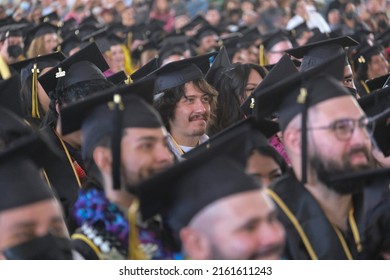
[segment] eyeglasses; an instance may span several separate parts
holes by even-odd
[[[367,117],[363,117],[357,120],[351,119],[342,119],[335,121],[328,126],[307,128],[307,130],[313,130],[328,129],[334,132],[335,135],[338,140],[345,141],[349,140],[351,138],[356,127],[357,126],[365,132],[369,136],[373,135],[374,127],[374,122],[370,121]]]

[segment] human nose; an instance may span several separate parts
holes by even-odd
[[[206,112],[206,107],[207,105],[200,99],[198,99],[195,104],[195,111],[198,112]]]
[[[281,223],[277,220],[266,224],[264,224],[258,234],[258,242],[263,246],[273,246],[281,244],[283,244],[285,239],[285,230]]]

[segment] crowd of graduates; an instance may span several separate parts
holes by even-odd
[[[280,259],[390,259],[390,4],[384,0],[349,1],[229,0],[100,0],[46,1],[24,0],[4,2],[0,7],[0,186],[3,191],[0,201],[0,259]]]

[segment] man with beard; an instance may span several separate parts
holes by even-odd
[[[210,67],[210,60],[216,53],[206,55],[199,56],[169,63],[153,72],[149,75],[156,75],[154,92],[157,94],[154,105],[159,112],[167,129],[170,132],[168,140],[169,147],[179,160],[182,155],[208,139],[208,137],[205,133],[208,125],[212,120],[216,108],[217,92],[203,77]]]
[[[138,203],[135,197],[126,190],[132,190],[133,185],[155,173],[160,171],[173,163],[173,157],[167,146],[167,133],[158,114],[150,105],[153,101],[153,80],[147,79],[124,87],[107,90],[66,107],[61,110],[62,121],[62,129],[64,134],[80,129],[83,137],[82,150],[82,156],[91,181],[86,188],[80,191],[79,197],[74,206],[74,215],[79,227],[76,233],[72,235],[77,250],[87,259],[164,259],[173,257],[167,240],[164,236],[162,220],[152,219],[142,224],[138,224]],[[123,94],[123,102],[120,100]]]
[[[284,254],[287,259],[354,259],[362,257],[370,244],[365,243],[370,239],[365,234],[366,215],[382,198],[371,199],[372,195],[362,191],[363,184],[333,183],[330,178],[373,168],[372,147],[368,127],[369,123],[364,113],[355,100],[339,82],[343,74],[344,61],[341,55],[331,61],[313,68],[305,72],[290,76],[280,83],[262,92],[256,102],[259,116],[266,115],[273,111],[279,111],[279,120],[285,146],[292,164],[292,172],[271,186],[269,193],[280,209],[280,218],[286,229],[287,235],[287,244]],[[325,66],[332,66],[334,77],[323,75]]]
[[[211,259],[215,260],[280,259],[285,239],[285,232],[277,217],[277,212],[275,206],[260,185],[259,181],[245,173],[246,151],[248,141],[253,129],[248,127],[248,122],[242,122],[232,129],[226,131],[223,136],[207,142],[192,151],[192,156],[169,169],[141,183],[136,188],[141,203],[140,208],[144,220],[158,213],[165,216],[176,240],[180,245],[185,258],[204,260]],[[167,188],[160,188],[163,184]]]

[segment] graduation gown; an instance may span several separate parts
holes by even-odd
[[[353,211],[348,220],[348,231],[343,233],[330,223],[317,202],[307,189],[295,178],[291,172],[279,180],[269,188],[269,194],[276,204],[279,211],[279,218],[286,230],[286,246],[284,252],[284,257],[288,259],[326,259],[333,260],[371,258],[378,258],[380,248],[388,237],[386,233],[376,221],[382,219],[381,225],[390,222],[389,215],[385,213],[390,201],[388,198],[389,190],[382,181],[376,188],[366,188],[365,190],[353,195]]]
[[[50,126],[48,126],[40,130],[51,140],[51,143],[57,147],[61,154],[60,153],[61,158],[54,159],[46,166],[44,168],[48,183],[55,191],[60,201],[63,208],[68,228],[71,234],[75,230],[75,226],[72,220],[71,213],[74,202],[77,200],[79,190],[81,186],[80,180],[76,171],[73,165],[72,155],[64,141],[61,140]]]

